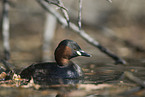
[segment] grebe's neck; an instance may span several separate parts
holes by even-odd
[[[55,59],[58,65],[61,66],[66,66],[70,64],[71,63],[72,63],[69,59],[63,58],[59,58],[55,57]]]

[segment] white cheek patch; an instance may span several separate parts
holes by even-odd
[[[75,52],[80,56],[83,55],[78,51]]]

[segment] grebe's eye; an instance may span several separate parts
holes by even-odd
[[[72,50],[77,51],[77,48],[75,47],[72,48],[74,49]]]
[[[74,48],[75,51],[78,49]]]

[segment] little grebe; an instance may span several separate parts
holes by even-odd
[[[83,74],[81,68],[76,64],[69,60],[72,58],[79,56],[84,56],[88,57],[92,56],[88,54],[81,49],[77,43],[71,40],[66,39],[66,40],[61,41],[55,51],[55,54],[54,52],[56,62],[49,62],[33,64],[23,70],[22,71],[20,74],[22,78],[31,79],[32,76],[34,80],[43,80],[56,78],[69,79],[76,79],[82,77]]]

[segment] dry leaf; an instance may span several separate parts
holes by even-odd
[[[0,75],[0,81],[2,79],[3,81],[6,77],[8,75],[4,72],[3,71]]]

